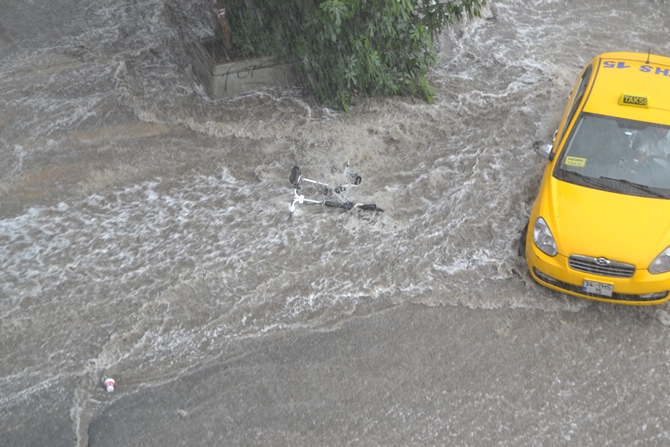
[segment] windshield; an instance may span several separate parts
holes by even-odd
[[[578,119],[561,154],[554,173],[555,178],[584,186],[618,193],[648,197],[670,198],[670,127],[637,121],[592,114],[582,113]]]

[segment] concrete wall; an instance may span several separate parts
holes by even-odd
[[[237,96],[241,94],[259,89],[264,87],[293,85],[297,83],[297,77],[292,64],[277,64],[272,57],[264,57],[228,62],[217,62],[201,42],[195,42],[192,47],[193,71],[210,98],[215,99]]]

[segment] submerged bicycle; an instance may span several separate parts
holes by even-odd
[[[378,207],[373,203],[367,204],[355,202],[348,199],[344,194],[347,188],[359,186],[362,180],[361,176],[353,172],[350,168],[346,167],[344,172],[346,181],[345,183],[332,188],[326,183],[302,177],[301,169],[295,165],[291,170],[289,179],[293,189],[293,199],[289,208],[292,214],[295,210],[295,204],[302,204],[317,205],[348,210],[359,209],[369,211],[383,212],[383,209]],[[320,189],[327,199],[321,200],[308,199],[303,195],[297,193],[301,188],[301,182],[309,183]]]

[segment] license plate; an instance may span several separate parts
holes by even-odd
[[[613,284],[604,283],[593,281],[587,280],[583,281],[582,291],[586,293],[598,295],[607,297],[611,297],[613,292]]]

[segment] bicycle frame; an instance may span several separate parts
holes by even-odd
[[[305,204],[318,205],[349,210],[357,208],[372,211],[384,211],[373,204],[364,204],[351,201],[342,194],[349,187],[355,187],[361,184],[362,179],[360,175],[350,172],[345,169],[345,175],[354,183],[349,183],[341,184],[332,189],[327,183],[302,177],[301,169],[297,166],[293,166],[289,179],[293,187],[293,198],[289,208],[292,214],[295,210],[295,204]],[[305,198],[304,195],[298,194],[298,190],[301,189],[301,182],[309,183],[324,188],[324,194],[332,196],[338,200],[316,200]]]

